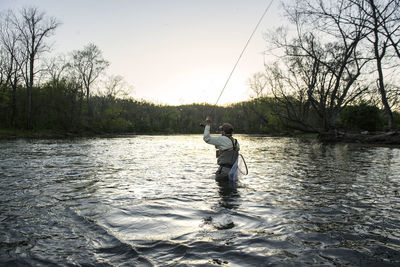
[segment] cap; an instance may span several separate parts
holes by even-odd
[[[220,130],[226,132],[224,133],[229,134],[231,135],[233,131],[233,126],[229,123],[224,123],[220,126],[219,127]]]

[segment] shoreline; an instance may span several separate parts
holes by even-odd
[[[387,146],[385,145],[396,146],[400,146],[400,131],[376,132],[365,132],[358,133],[350,132],[342,132],[330,133],[319,135],[318,139],[324,143],[350,143],[361,144],[378,145]]]
[[[391,131],[389,132],[366,132],[362,133],[346,132],[341,132],[321,134],[283,134],[285,133],[277,134],[266,134],[256,133],[252,134],[244,133],[236,133],[241,134],[259,136],[282,137],[287,137],[310,138],[318,140],[322,143],[331,144],[347,143],[375,145],[380,146],[396,146],[400,147],[400,131]],[[203,134],[201,133],[173,133],[175,134],[161,132],[145,133],[130,132],[128,133],[111,133],[86,131],[80,132],[66,132],[45,130],[39,131],[14,130],[6,129],[0,129],[0,140],[29,139],[58,139],[81,138],[114,138],[130,136],[150,135],[174,135],[197,134]]]
[[[36,131],[18,130],[0,129],[0,140],[13,139],[57,139],[80,138],[103,137],[114,137],[130,135],[138,135],[135,133],[105,133],[85,131],[86,132],[68,132],[54,131],[46,130]]]

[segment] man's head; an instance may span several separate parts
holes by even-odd
[[[229,123],[223,123],[219,128],[221,131],[222,135],[229,136],[231,136],[233,132],[233,126]]]

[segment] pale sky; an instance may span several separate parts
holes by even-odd
[[[74,50],[81,49],[89,43],[94,43],[102,50],[104,58],[111,63],[107,73],[122,76],[134,89],[132,96],[137,99],[143,99],[160,104],[169,104],[174,105],[209,102],[214,105],[241,51],[259,19],[271,0],[0,0],[0,10],[11,9],[15,11],[24,6],[36,6],[50,16],[54,16],[62,23],[51,40],[53,47],[52,55],[66,54]],[[279,0],[275,0],[247,48],[218,104],[224,104],[248,100],[251,93],[246,81],[255,73],[263,70],[264,59],[263,52],[267,46],[262,34],[284,24]]]

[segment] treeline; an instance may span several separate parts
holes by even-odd
[[[340,131],[372,131],[395,130],[399,128],[399,100],[400,94],[398,66],[400,62],[399,42],[400,2],[387,0],[375,1],[328,1],[306,0],[299,5],[287,6],[286,11],[297,32],[289,36],[283,28],[267,35],[267,41],[278,56],[275,61],[268,64],[263,72],[257,73],[249,80],[250,87],[256,94],[252,100],[216,108],[207,104],[198,104],[175,106],[159,105],[128,97],[129,87],[120,76],[106,76],[105,72],[110,63],[103,58],[101,50],[95,45],[91,44],[71,52],[67,56],[45,57],[50,48],[46,42],[59,25],[58,21],[35,8],[25,8],[17,12],[11,11],[0,13],[0,129],[58,132],[72,134],[131,133],[144,134],[163,133],[201,133],[202,129],[199,125],[207,115],[212,115],[215,125],[224,122],[231,122],[238,133],[282,134],[301,133],[331,134]],[[94,94],[93,85],[97,83],[98,90]]]
[[[0,20],[0,128],[5,129],[29,131],[45,131],[75,134],[124,133],[198,133],[203,130],[199,125],[207,115],[212,115],[216,124],[227,121],[235,125],[237,132],[254,133],[278,132],[282,130],[282,126],[272,114],[271,108],[267,105],[270,100],[256,100],[240,103],[227,107],[213,107],[206,104],[183,105],[178,107],[159,105],[127,97],[128,87],[121,76],[110,76],[104,80],[105,72],[110,63],[103,58],[101,50],[95,44],[89,44],[83,48],[75,50],[64,56],[48,57],[50,48],[46,42],[49,37],[54,34],[60,23],[56,18],[50,17],[33,6],[16,11],[1,12]],[[93,86],[96,82],[99,89],[94,94]],[[104,81],[99,83],[99,77]]]
[[[49,47],[46,42],[49,37],[54,34],[60,23],[56,18],[50,17],[34,7],[20,9],[16,12],[12,10],[0,13],[0,129],[59,132],[73,134],[126,133],[198,133],[203,130],[199,125],[207,115],[212,115],[216,124],[227,121],[235,125],[238,132],[254,133],[278,132],[282,129],[277,119],[273,117],[270,108],[265,100],[255,100],[226,107],[213,107],[206,104],[199,104],[176,106],[158,105],[144,101],[135,100],[127,96],[128,87],[121,76],[110,76],[104,79],[109,62],[103,58],[101,50],[95,44],[89,44],[82,49],[75,50],[65,56],[48,57]],[[101,89],[94,93],[92,88],[95,83]],[[99,83],[99,77],[103,78],[103,82]]]
[[[32,96],[31,131],[46,131],[76,135],[85,134],[121,133],[154,134],[200,133],[204,130],[199,126],[209,114],[213,117],[215,128],[222,122],[231,122],[235,127],[237,132],[246,133],[271,133],[280,131],[278,120],[273,117],[268,105],[265,101],[255,100],[239,103],[226,107],[214,106],[207,104],[196,104],[176,106],[159,105],[141,100],[136,100],[132,98],[121,98],[110,95],[102,95],[92,96],[88,102],[85,95],[75,83],[63,80],[48,82],[39,87],[33,87]],[[26,87],[17,87],[15,95],[15,107],[10,106],[11,100],[3,94],[0,117],[1,129],[26,130],[26,118],[27,108]]]
[[[200,133],[204,130],[200,125],[209,114],[213,119],[213,132],[222,122],[229,122],[233,124],[237,133],[260,134],[288,134],[299,133],[285,119],[280,117],[278,110],[281,104],[273,98],[263,97],[222,107],[220,106],[215,107],[209,104],[196,104],[175,106],[161,105],[129,98],[121,98],[110,95],[94,96],[90,98],[90,105],[86,100],[86,96],[75,84],[64,81],[51,81],[39,87],[34,87],[32,93],[33,98],[32,107],[32,131],[46,131],[67,135],[120,134],[124,133],[141,134],[187,134]],[[357,105],[350,106],[342,110],[340,120],[337,125],[339,129],[355,131],[379,131],[387,128],[384,112],[376,107],[364,103]],[[26,88],[20,87],[16,91],[16,110],[5,104],[1,107],[0,120],[3,129],[26,130]],[[395,113],[396,128],[400,126],[400,115]]]

